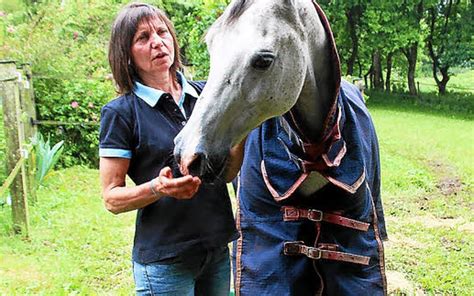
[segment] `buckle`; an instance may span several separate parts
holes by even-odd
[[[293,242],[285,242],[284,245],[284,254],[292,256],[297,255],[304,255],[309,258],[315,260],[321,259],[322,253],[320,249],[311,247],[304,245],[304,241],[295,241]]]
[[[287,255],[300,255],[302,252],[301,247],[304,246],[304,242],[302,241],[295,241],[293,242],[285,242],[284,245],[284,254]]]
[[[304,251],[304,254],[309,258],[314,260],[318,260],[321,259],[321,250],[320,250],[316,248],[310,247],[306,247]]]
[[[308,220],[315,222],[321,222],[323,219],[323,212],[319,210],[313,209],[308,209],[308,213],[307,216]]]

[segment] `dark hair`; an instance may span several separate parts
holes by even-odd
[[[141,81],[132,59],[131,50],[133,38],[139,25],[145,21],[150,21],[157,18],[164,22],[168,28],[173,39],[174,49],[174,61],[170,69],[174,79],[176,80],[176,72],[181,68],[180,51],[174,27],[172,23],[163,11],[151,5],[142,3],[131,3],[122,9],[114,21],[111,31],[111,36],[109,44],[108,57],[114,80],[117,85],[120,94],[124,94],[132,91],[134,81]]]

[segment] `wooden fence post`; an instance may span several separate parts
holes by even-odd
[[[11,61],[0,61],[0,95],[2,99],[4,117],[4,126],[6,142],[6,157],[7,171],[11,172],[21,157],[22,147],[24,139],[23,126],[21,123],[20,94],[18,82],[19,76],[15,62]],[[12,207],[13,229],[16,233],[21,233],[28,237],[29,220],[28,222],[28,202],[27,183],[26,178],[22,178],[22,174],[18,174],[10,187],[10,191],[12,202]],[[24,166],[21,171],[25,171]]]
[[[31,141],[37,132],[37,126],[32,123],[37,120],[34,94],[32,80],[32,74],[30,64],[21,64],[20,73],[22,74],[21,81],[19,81],[20,89],[20,101],[22,114],[21,117],[21,122],[24,128],[24,141],[27,143],[31,143]],[[25,163],[27,184],[27,189],[29,200],[33,204],[37,201],[36,194],[36,183],[35,176],[36,166],[34,158],[29,155]]]

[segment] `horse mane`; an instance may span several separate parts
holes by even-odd
[[[234,3],[229,12],[226,19],[223,22],[226,24],[230,24],[239,18],[248,7],[252,4],[253,0],[239,0]]]

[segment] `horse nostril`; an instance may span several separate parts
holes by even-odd
[[[205,161],[206,159],[204,155],[200,153],[196,153],[190,163],[188,163],[187,167],[189,174],[193,175],[194,176],[202,177],[204,173],[205,169]]]

